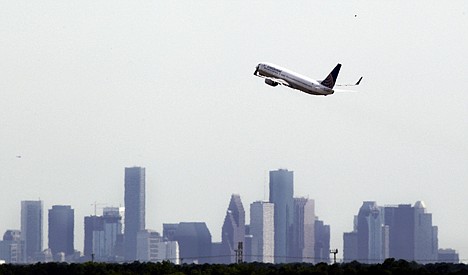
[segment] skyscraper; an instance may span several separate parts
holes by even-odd
[[[357,250],[357,219],[358,221],[357,215],[355,215],[353,221],[353,231],[351,232],[347,232],[343,233],[343,261],[346,262],[350,262],[356,260],[358,260]]]
[[[292,235],[292,239],[290,247],[289,260],[291,262],[314,262],[315,234],[314,235],[315,219],[315,205],[314,200],[305,198],[294,198],[294,219]]]
[[[93,247],[94,232],[103,231],[103,221],[102,217],[98,216],[86,216],[84,219],[84,249],[83,253],[85,257],[88,261],[92,259],[93,256],[96,256],[97,252]]]
[[[121,246],[122,232],[121,214],[122,212],[120,208],[116,207],[105,207],[103,210],[103,216],[91,216],[85,217],[85,237],[84,254],[87,260],[91,260],[94,255],[94,260],[107,262],[112,261],[121,261],[123,258],[118,248]]]
[[[181,263],[200,263],[198,264],[210,263],[213,259],[210,258],[211,256],[212,238],[208,228],[204,222],[180,222],[173,236],[173,240],[178,242],[179,248],[179,252]]]
[[[378,207],[375,201],[365,201],[359,211],[357,229],[357,249],[358,260],[367,263],[377,263],[383,261],[383,256],[382,254],[384,250],[383,243],[383,233],[382,228],[384,224],[383,214],[380,207]]]
[[[280,169],[275,171],[270,171],[269,196],[269,201],[274,204],[274,215],[275,253],[274,251],[275,259],[275,263],[282,263],[287,262],[288,251],[290,244],[290,239],[293,221],[293,171],[289,171],[286,169]]]
[[[401,204],[397,206],[385,206],[385,223],[389,228],[389,257],[411,261],[413,260],[422,263],[435,262],[438,258],[437,252],[438,248],[437,227],[432,225],[432,214],[426,212],[426,208],[424,202],[418,200],[412,208],[410,204]]]
[[[43,201],[21,201],[21,239],[24,243],[25,249],[24,258],[24,262],[31,262],[35,261],[36,254],[42,252],[43,238]]]
[[[426,207],[422,201],[418,201],[412,208],[410,204],[402,204],[395,206],[378,207],[375,202],[364,202],[359,212],[354,232],[344,233],[344,255],[345,261],[356,260],[369,263],[379,262],[388,257],[410,261],[416,261],[422,263],[435,262],[438,258],[437,252],[438,248],[438,232],[437,227],[432,225],[432,214],[426,212]]]
[[[315,234],[314,257],[316,263],[323,262],[329,263],[330,259],[330,225],[325,225],[324,222],[316,218],[315,223],[315,230],[314,234]]]
[[[49,210],[48,217],[48,238],[49,248],[51,249],[53,257],[57,259],[56,257],[58,253],[63,252],[66,256],[73,255],[74,251],[74,210],[68,205],[55,205]]]
[[[396,259],[414,260],[415,233],[414,226],[415,218],[414,208],[412,208],[410,204],[401,204],[396,207],[392,206],[385,206],[384,210],[385,216],[385,224],[390,227],[390,231],[389,256]]]
[[[222,257],[220,257],[220,263],[235,263],[235,252],[238,248],[239,243],[244,243],[245,231],[245,213],[241,199],[239,195],[233,194],[230,201],[225,218],[222,229]]]
[[[139,231],[145,229],[145,168],[139,167],[133,167],[129,168],[125,168],[125,195],[124,199],[125,205],[125,224],[124,241],[125,261],[134,261],[137,257],[137,235]]]
[[[417,201],[414,206],[415,212],[415,245],[414,260],[421,263],[427,263],[434,262],[438,260],[438,230],[437,226],[432,226],[432,214],[426,212],[426,207],[423,201]]]
[[[258,262],[273,263],[274,261],[274,204],[269,202],[257,201],[250,205],[250,228],[249,232],[252,237],[251,244],[251,251],[246,251],[246,254],[250,254],[250,260]]]

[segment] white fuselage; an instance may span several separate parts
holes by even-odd
[[[334,93],[334,90],[322,85],[317,81],[297,73],[273,64],[269,63],[259,63],[254,75],[266,78],[275,81],[279,84],[285,85],[290,87],[304,92],[309,94],[318,95],[329,95]]]

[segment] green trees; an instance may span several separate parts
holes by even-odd
[[[364,264],[354,261],[350,263],[336,264],[330,265],[325,263],[313,264],[302,263],[284,264],[247,263],[226,265],[218,264],[208,264],[198,265],[192,264],[176,265],[169,262],[155,263],[142,263],[138,262],[118,264],[116,263],[104,263],[88,262],[80,264],[54,263],[40,263],[29,265],[16,265],[8,264],[0,265],[0,275],[11,275],[15,274],[26,275],[59,275],[63,274],[78,275],[98,274],[99,275],[114,275],[121,274],[130,275],[171,274],[175,275],[182,274],[211,274],[209,275],[240,274],[265,275],[270,274],[293,274],[338,275],[389,275],[412,274],[436,275],[463,274],[468,274],[468,266],[464,264],[459,264],[439,263],[422,265],[415,262],[408,262],[403,260],[387,259],[381,264]]]

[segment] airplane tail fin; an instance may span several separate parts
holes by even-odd
[[[342,65],[338,63],[336,66],[328,76],[323,80],[320,83],[325,86],[331,89],[335,86],[335,83],[339,73],[341,66]]]

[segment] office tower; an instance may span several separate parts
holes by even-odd
[[[122,250],[118,248],[123,245],[123,225],[122,220],[125,213],[123,207],[104,207],[103,210],[103,228],[105,241],[104,242],[104,246],[105,256],[108,260],[117,261],[123,258],[123,255],[118,251]]]
[[[107,262],[112,261],[118,261],[122,259],[122,256],[119,252],[119,246],[121,246],[120,240],[122,240],[122,236],[121,210],[117,207],[107,207],[103,209],[103,216],[91,216],[85,217],[85,237],[84,254],[86,259],[91,260],[94,256],[94,260]]]
[[[401,204],[397,206],[385,206],[385,223],[389,229],[389,257],[411,261],[416,261],[422,263],[435,262],[438,258],[437,252],[438,246],[437,227],[432,225],[432,214],[426,213],[426,207],[422,201],[417,201],[413,207],[409,204]]]
[[[345,262],[349,262],[353,261],[358,260],[358,256],[357,251],[358,251],[357,244],[357,223],[358,225],[357,219],[358,221],[357,215],[355,215],[353,221],[353,231],[351,232],[347,232],[343,233],[343,261]]]
[[[142,230],[137,233],[137,256],[136,260],[142,262],[156,262],[158,257],[158,246],[157,244],[161,242],[162,238],[158,232],[151,230]]]
[[[275,236],[274,240],[275,250],[274,254],[275,258],[275,263],[283,263],[287,262],[288,252],[292,227],[293,221],[293,171],[289,171],[286,169],[281,169],[274,171],[270,171],[269,193],[269,201],[274,204],[274,232]]]
[[[382,229],[384,222],[383,215],[381,210],[374,201],[365,201],[359,210],[357,230],[357,253],[359,261],[370,263],[380,263],[383,259],[382,253],[383,251],[383,243],[382,239],[383,235]]]
[[[250,205],[250,228],[249,232],[252,237],[251,241],[250,260],[254,262],[274,263],[274,214],[274,204],[269,202],[257,201]]]
[[[136,259],[137,243],[137,236],[138,232],[145,229],[145,168],[139,167],[133,167],[129,168],[125,168],[125,226],[124,233],[125,261],[133,261]]]
[[[245,236],[245,240],[243,250],[244,248],[243,261],[246,262],[251,262],[253,261],[251,256],[252,246],[252,242],[253,236],[249,234],[246,234]]]
[[[103,222],[102,217],[98,216],[86,216],[84,219],[84,249],[83,253],[85,257],[86,260],[92,260],[94,256],[95,258],[96,252],[95,254],[95,249],[93,249],[93,236],[94,232],[99,231],[103,231]]]
[[[354,252],[358,253],[356,260],[369,263],[378,262],[388,257],[410,261],[416,261],[422,263],[428,263],[437,261],[438,257],[438,231],[437,227],[432,225],[432,214],[426,212],[426,207],[422,201],[417,201],[413,207],[408,204],[401,204],[397,206],[387,206],[383,208],[377,206],[375,202],[365,202],[359,211],[357,227],[353,232],[344,234],[344,241],[345,261],[353,260]],[[355,232],[357,239],[357,249],[353,251],[353,238]]]
[[[24,243],[24,262],[28,263],[36,261],[36,255],[42,252],[42,247],[43,243],[42,239],[43,235],[43,201],[21,201],[21,238]]]
[[[390,227],[390,233],[389,256],[396,259],[414,260],[415,233],[414,229],[415,215],[414,210],[410,204],[401,204],[396,207],[392,206],[385,206],[384,210],[385,216],[385,224]]]
[[[244,244],[245,228],[245,213],[241,199],[239,195],[233,194],[230,201],[225,218],[222,229],[222,256],[218,259],[220,263],[235,263],[235,252],[238,248],[239,243]]]
[[[305,198],[294,198],[294,218],[292,234],[289,256],[289,262],[314,262],[315,234],[314,235],[315,225],[315,205],[314,200]]]
[[[315,222],[315,233],[314,231],[315,236],[314,253],[315,263],[323,262],[328,263],[330,262],[330,225],[325,225],[323,221],[322,221],[317,218]]]
[[[74,211],[71,206],[65,205],[55,205],[48,211],[48,235],[49,247],[51,251],[54,258],[58,253],[63,252],[67,256],[74,254]]]
[[[347,232],[343,233],[343,261],[346,262],[350,262],[359,260],[358,255],[358,250],[357,245],[358,247],[357,231],[352,231],[354,232]]]
[[[3,234],[3,239],[0,243],[0,260],[5,260],[6,263],[10,263],[15,264],[21,263],[23,259],[22,255],[23,249],[21,238],[21,230],[8,230]]]
[[[177,229],[173,236],[173,240],[178,242],[179,248],[179,255],[182,263],[197,263],[202,264],[211,262],[211,248],[212,246],[211,235],[206,225],[206,223],[202,222],[181,222],[177,227]]]
[[[426,212],[426,207],[423,201],[417,201],[414,206],[415,212],[415,241],[414,260],[421,263],[427,263],[436,262],[438,257],[438,230],[437,226],[432,226],[432,214]]]
[[[389,258],[389,243],[390,227],[387,225],[383,225],[382,228],[382,259],[386,259]],[[384,215],[384,211],[382,207],[381,209],[380,207],[382,215]]]
[[[114,252],[111,253],[111,257],[114,261],[121,262],[124,260],[124,234],[123,236],[124,229],[124,225],[125,207],[103,207],[103,217],[110,216],[114,216],[114,217],[118,216],[119,218],[118,222],[116,221],[113,222],[116,227],[117,231],[115,238],[115,244],[108,244]]]

